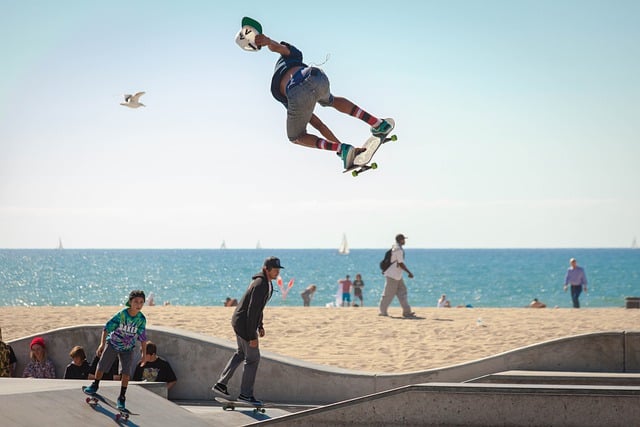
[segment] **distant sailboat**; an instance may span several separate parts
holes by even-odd
[[[632,249],[636,249],[638,248],[637,241],[636,237],[634,237],[632,241],[631,247]]]
[[[262,247],[260,241],[261,240],[258,240],[256,245],[256,249],[262,249]]]
[[[339,247],[338,252],[339,254],[344,255],[348,255],[350,251],[347,240],[346,235],[347,234],[343,234],[342,241]]]
[[[64,249],[61,238],[59,236],[59,240],[57,249],[60,250]]]
[[[223,240],[220,246],[220,249],[223,250],[227,248],[225,241],[226,240]]]

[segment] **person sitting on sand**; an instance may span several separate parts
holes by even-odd
[[[534,298],[529,305],[530,308],[546,308],[546,304],[545,304],[541,302],[536,298]]]
[[[437,308],[450,308],[451,306],[450,301],[446,299],[446,295],[444,294],[443,293],[437,303]]]
[[[238,305],[238,300],[234,298],[234,299],[229,298],[231,297],[227,297],[224,304],[225,307],[234,307]]]

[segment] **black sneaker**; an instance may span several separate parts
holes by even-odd
[[[212,390],[216,393],[220,394],[226,398],[230,398],[230,394],[228,393],[227,386],[221,383],[216,383],[212,388]]]
[[[238,395],[238,400],[248,403],[255,406],[262,406],[263,402],[259,400],[252,396],[246,396],[242,394]]]

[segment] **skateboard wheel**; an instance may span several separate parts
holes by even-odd
[[[397,135],[393,134],[395,135],[391,135],[390,140],[393,141],[397,141],[398,137],[397,139]]]
[[[358,171],[354,171],[356,170],[352,171],[352,175],[353,177],[357,177],[358,175]]]
[[[377,163],[372,163],[371,165],[371,169],[377,169],[378,166]]]
[[[122,414],[116,414],[115,417],[116,421],[119,421],[122,416],[120,415]]]

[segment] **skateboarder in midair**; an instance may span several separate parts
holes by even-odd
[[[271,92],[274,98],[283,104],[287,110],[287,136],[291,142],[307,147],[335,151],[341,158],[345,169],[350,168],[356,155],[364,149],[340,142],[330,129],[313,113],[316,102],[324,107],[330,106],[343,113],[350,115],[367,123],[371,126],[371,133],[375,136],[385,137],[393,128],[392,122],[372,116],[344,97],[337,97],[331,94],[329,79],[321,69],[307,66],[303,61],[303,53],[294,46],[284,41],[278,43],[263,34],[257,34],[254,41],[258,47],[266,46],[270,50],[281,55],[276,64],[271,83]],[[307,133],[307,123],[319,131],[322,137]]]

